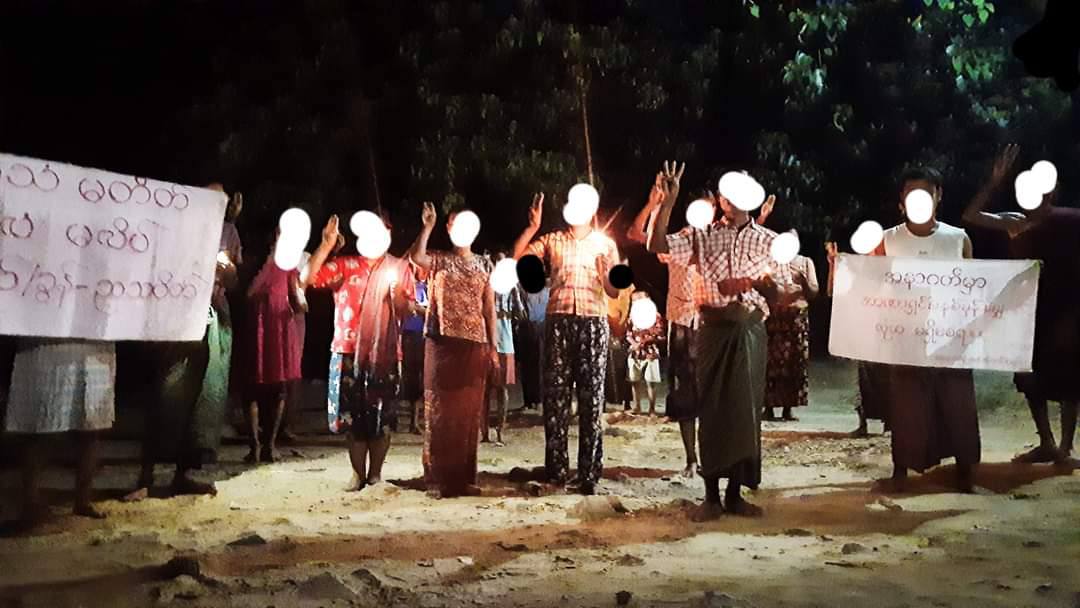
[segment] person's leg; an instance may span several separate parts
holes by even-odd
[[[782,411],[782,419],[785,421],[797,421],[797,418],[793,415],[792,411],[792,407],[788,406],[785,406]]]
[[[504,443],[503,436],[503,431],[505,427],[507,419],[507,414],[509,395],[509,389],[504,386],[497,391],[498,403],[496,434],[498,444],[502,445]]]
[[[653,382],[646,382],[646,391],[649,404],[649,416],[654,417],[656,413],[656,384]]]
[[[705,500],[692,517],[695,521],[708,521],[718,518],[724,514],[724,505],[721,498],[719,482],[719,478],[710,477],[708,478],[703,478],[705,490]]]
[[[587,495],[595,493],[595,488],[601,478],[603,469],[602,419],[604,404],[604,373],[607,362],[609,328],[606,318],[577,318],[574,349],[577,361],[574,367],[574,379],[577,386],[579,424],[578,469],[581,493]]]
[[[1059,449],[1064,458],[1070,457],[1073,450],[1077,423],[1078,409],[1078,403],[1075,401],[1065,401],[1061,403],[1061,441]]]
[[[481,419],[481,443],[490,443],[490,430],[491,402],[497,389],[492,380],[494,376],[490,374],[486,389],[484,395],[484,401]]]
[[[382,471],[391,443],[391,436],[388,431],[381,436],[368,442],[368,447],[370,458],[370,466],[367,478],[367,485],[373,485],[378,484],[382,482]]]
[[[273,422],[270,431],[266,456],[265,460],[269,462],[276,462],[278,455],[276,445],[286,409],[286,400],[283,395],[277,402],[275,408]]]
[[[1016,456],[1013,461],[1019,463],[1043,463],[1059,461],[1063,458],[1055,441],[1051,426],[1047,401],[1044,399],[1028,396],[1027,400],[1030,412],[1035,425],[1040,442],[1034,449]]]
[[[350,432],[347,439],[349,458],[354,474],[355,487],[349,489],[355,491],[362,490],[367,484],[367,480],[368,476],[367,472],[368,442],[355,436],[354,434]]]
[[[689,478],[695,476],[698,465],[698,461],[696,451],[696,419],[691,418],[679,422],[680,432],[684,449],[686,456],[686,468],[682,471],[682,476]]]
[[[741,491],[743,486],[741,473],[733,473],[729,479],[725,494],[724,504],[726,512],[736,515],[748,517],[757,517],[763,515],[763,510],[759,507],[749,502],[742,498]]]
[[[248,430],[250,437],[250,447],[249,452],[244,461],[250,463],[258,463],[260,458],[261,450],[260,434],[259,415],[259,403],[257,399],[251,399],[247,408]]]
[[[641,412],[640,404],[642,389],[640,381],[634,381],[631,386],[634,406],[633,407],[633,413],[638,416]]]
[[[416,400],[411,403],[410,432],[412,434],[420,434],[419,426],[420,414],[421,400]]]
[[[33,435],[27,435],[22,438],[22,498],[19,517],[20,521],[27,525],[32,525],[43,520],[48,511],[47,506],[41,498],[40,493],[40,479],[44,461],[43,438]]]
[[[569,350],[571,325],[567,316],[548,316],[544,345],[544,357],[543,412],[545,431],[545,470],[547,479],[554,483],[565,483],[569,476],[568,436],[571,413],[572,363]]]
[[[76,515],[98,519],[105,517],[92,506],[92,493],[93,479],[97,469],[99,438],[97,432],[77,432],[75,436],[78,454],[76,473],[75,502],[73,511]]]

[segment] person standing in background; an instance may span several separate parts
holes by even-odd
[[[527,311],[527,319],[519,324],[523,331],[514,334],[521,347],[516,349],[515,357],[519,364],[524,406],[526,410],[539,410],[543,399],[542,392],[543,383],[542,379],[543,371],[542,367],[544,347],[544,326],[550,291],[550,280],[547,280],[542,290],[536,293],[526,293],[524,297]]]
[[[641,397],[644,392],[649,400],[649,417],[655,416],[656,402],[656,387],[661,382],[660,365],[660,346],[664,337],[665,323],[661,315],[657,314],[656,321],[652,326],[640,329],[632,326],[627,335],[628,351],[628,378],[633,390],[634,414],[641,414]],[[632,300],[637,301],[648,299],[649,293],[642,291],[634,291]]]
[[[277,459],[276,444],[287,404],[295,393],[296,386],[301,376],[302,337],[297,336],[297,316],[306,313],[306,300],[303,296],[298,270],[285,271],[278,267],[273,258],[278,234],[276,229],[273,246],[262,268],[247,291],[248,311],[248,338],[246,358],[251,375],[248,379],[248,420],[251,444],[246,463],[273,462]],[[260,418],[265,422],[265,429],[260,427]]]
[[[819,289],[815,268],[810,258],[799,255],[791,262],[792,276],[804,281],[802,288],[793,299],[780,301],[766,322],[766,329],[769,339],[766,396],[763,416],[763,420],[776,420],[774,410],[781,407],[783,421],[797,421],[792,412],[792,407],[804,407],[808,405],[810,345],[809,301],[817,296]]]
[[[492,411],[491,404],[495,400],[494,414],[497,446],[504,446],[503,433],[506,422],[509,397],[509,386],[517,383],[515,372],[516,368],[513,329],[513,321],[524,317],[525,306],[517,286],[505,294],[495,293],[496,327],[496,350],[499,360],[498,366],[493,366],[489,371],[485,409],[482,424],[482,442],[490,443],[490,427]],[[499,251],[494,260],[496,264],[507,257],[505,252]]]
[[[622,407],[624,411],[630,410],[633,395],[631,385],[628,379],[628,364],[627,337],[629,326],[629,314],[631,303],[631,295],[634,290],[633,286],[619,291],[618,298],[607,297],[607,318],[610,331],[608,347],[608,360],[605,378],[605,401]]]
[[[424,325],[428,306],[427,281],[417,279],[415,286],[415,299],[409,303],[409,314],[402,326],[402,402],[407,404],[410,420],[409,433],[420,434],[419,421],[421,417],[420,411],[423,403],[424,353]]]

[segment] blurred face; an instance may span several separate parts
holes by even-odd
[[[715,198],[715,203],[722,216],[730,223],[737,223],[740,219],[744,218],[747,214],[737,208],[727,199],[724,196],[717,194]]]
[[[933,212],[932,217],[936,219],[936,212],[942,198],[943,190],[926,180],[910,180],[904,183],[901,193],[899,207],[902,214],[907,218],[907,212],[905,202],[909,194],[917,190],[923,190],[931,194],[933,201]]]
[[[455,211],[449,215],[447,220],[446,227],[446,231],[448,236],[450,235],[454,224],[454,222],[457,217],[459,212]]]
[[[227,220],[231,222],[235,221],[238,218],[242,211],[243,205],[243,198],[241,193],[237,193],[232,196],[228,204],[226,215]]]

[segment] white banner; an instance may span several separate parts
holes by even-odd
[[[951,260],[841,255],[836,262],[829,346],[830,354],[865,361],[926,367],[973,369],[1020,372],[1031,370],[1039,264],[1034,261]]]
[[[213,286],[226,200],[224,193],[0,153],[0,334],[110,340],[191,341],[203,338]]]

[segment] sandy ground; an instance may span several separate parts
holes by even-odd
[[[0,539],[0,606],[245,606],[617,606],[877,606],[1027,606],[1080,607],[1080,477],[1068,469],[1003,464],[1033,439],[1032,425],[1004,376],[979,376],[984,460],[976,496],[948,493],[949,466],[917,479],[911,494],[887,497],[870,491],[871,481],[889,474],[888,437],[852,440],[842,434],[852,428],[853,369],[840,363],[816,364],[811,404],[797,424],[766,424],[764,487],[749,498],[766,508],[765,518],[692,522],[690,515],[702,492],[699,481],[678,478],[683,456],[676,426],[661,420],[610,418],[605,433],[607,472],[598,497],[582,498],[510,479],[509,470],[543,463],[543,435],[537,415],[516,415],[506,447],[481,446],[483,497],[435,501],[420,490],[420,437],[397,434],[386,469],[388,483],[357,493],[344,492],[351,471],[339,440],[314,434],[285,451],[285,461],[255,468],[240,464],[246,448],[235,443],[222,448],[222,464],[201,474],[218,481],[218,497],[155,499],[129,505],[114,499],[136,479],[133,442],[111,441],[99,481],[106,521],[90,521],[62,515],[73,480],[61,467],[49,471],[48,483],[58,519],[33,537]],[[18,474],[7,470],[2,476],[4,518],[11,515]],[[322,411],[313,408],[304,422],[318,426]],[[159,483],[165,484],[168,472],[159,468]]]

